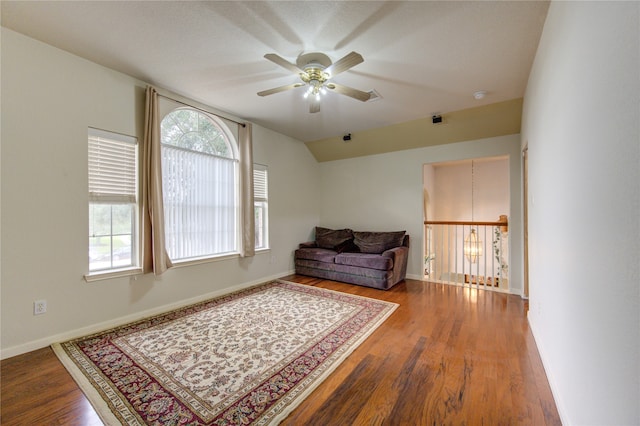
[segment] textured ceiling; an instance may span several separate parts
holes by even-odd
[[[2,25],[95,62],[303,141],[311,141],[413,120],[429,116],[522,97],[548,8],[548,2],[532,1],[464,2],[460,1],[390,2],[357,1],[331,2],[193,2],[5,1],[1,2]],[[323,98],[320,113],[310,114],[301,88],[264,97],[256,96],[259,91],[296,82],[298,77],[262,57],[267,53],[276,53],[293,63],[302,52],[324,51],[334,62],[351,51],[361,53],[364,62],[335,77],[335,82],[365,91],[376,89],[382,99],[364,103],[335,93],[329,93]],[[484,100],[475,100],[472,94],[478,90],[488,91]]]

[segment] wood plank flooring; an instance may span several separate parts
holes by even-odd
[[[280,424],[288,425],[561,425],[536,346],[526,320],[527,302],[516,296],[411,280],[407,280],[388,291],[383,291],[296,275],[284,279],[315,286],[399,303],[400,307]],[[50,347],[1,361],[1,425],[101,425],[100,420],[80,390],[50,349]]]

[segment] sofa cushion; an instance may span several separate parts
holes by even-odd
[[[406,231],[398,231],[394,232],[354,232],[354,243],[359,248],[362,253],[380,254],[389,249],[402,246],[404,237]]]
[[[353,253],[343,253],[335,256],[334,260],[336,264],[340,264],[358,267],[381,270],[383,271],[393,269],[393,259],[390,257],[384,257],[377,254]]]
[[[337,253],[333,250],[321,248],[300,248],[295,251],[295,258],[298,259],[316,260],[316,261],[328,263],[334,263],[334,258]]]
[[[349,229],[344,229],[336,230],[320,227],[315,227],[315,239],[318,247],[328,249],[334,249],[341,244],[353,239],[353,231]]]

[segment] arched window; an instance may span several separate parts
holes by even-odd
[[[238,151],[235,139],[225,124],[217,118],[190,108],[178,108],[166,115],[161,123],[162,174],[166,247],[170,258],[177,261],[234,253],[238,251]]]

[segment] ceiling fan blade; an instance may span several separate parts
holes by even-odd
[[[358,53],[353,51],[334,63],[325,70],[330,76],[334,76],[351,68],[356,65],[361,64],[364,60],[362,56]]]
[[[309,112],[312,113],[316,113],[320,111],[320,101],[314,98],[315,99],[312,99],[310,103],[310,107]]]
[[[274,88],[262,91],[257,93],[260,96],[266,96],[277,93],[296,88],[305,85],[302,83],[294,83],[296,84],[291,84]]]
[[[276,54],[270,53],[264,55],[264,59],[265,58],[282,67],[296,74],[305,73],[299,67],[293,64]]]
[[[364,102],[370,100],[370,93],[362,91],[349,87],[337,84],[332,82],[326,85],[327,88],[333,91],[353,98]]]

